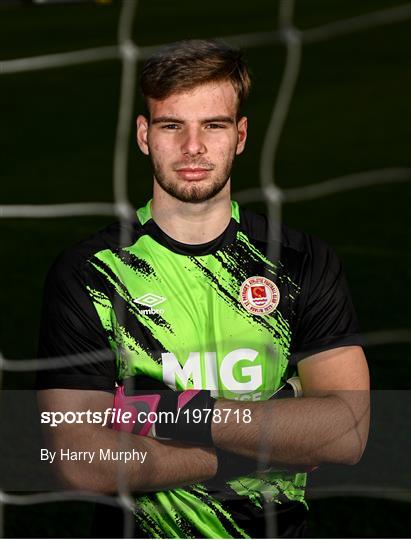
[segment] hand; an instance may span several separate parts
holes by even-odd
[[[249,458],[216,447],[216,452],[218,460],[218,469],[216,475],[209,481],[205,484],[211,489],[219,490],[224,489],[225,484],[228,480],[252,474],[264,473],[278,470],[278,466],[274,467],[264,464],[261,460]],[[276,390],[270,399],[280,399],[298,397],[302,397],[303,393],[301,383],[299,377],[295,376],[290,378]]]
[[[114,400],[114,407],[122,412],[129,412],[131,417],[128,422],[123,423],[115,422],[112,427],[116,430],[125,431],[143,436],[150,436],[163,440],[176,440],[199,446],[213,446],[211,431],[211,425],[215,401],[208,390],[194,390],[176,391],[169,388],[162,383],[146,377],[140,377],[133,379],[129,379],[124,385],[117,388]]]

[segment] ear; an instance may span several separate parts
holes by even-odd
[[[240,119],[237,123],[238,141],[237,140],[236,155],[240,155],[243,151],[245,146],[247,136],[247,132],[248,122],[247,118],[243,116]]]
[[[146,117],[142,115],[138,115],[136,122],[136,136],[138,145],[140,149],[145,155],[149,155],[149,150],[147,141],[148,129],[148,121]]]

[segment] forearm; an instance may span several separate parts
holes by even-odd
[[[251,422],[238,424],[233,416],[229,416],[226,423],[212,423],[213,442],[217,447],[259,460],[268,464],[288,467],[313,466],[323,463],[341,463],[352,464],[358,461],[363,451],[368,433],[369,407],[366,393],[352,393],[347,397],[334,396],[271,400],[263,402],[236,402],[235,407],[242,411],[249,408],[251,412]],[[217,400],[216,409],[233,408],[233,401]]]
[[[101,427],[88,425],[86,429],[76,429],[75,433],[66,430],[65,434],[58,437],[54,436],[51,442],[52,447],[60,453],[60,449],[81,452],[95,452],[92,462],[82,461],[56,460],[55,465],[58,475],[67,488],[104,492],[114,492],[123,487],[131,491],[154,491],[171,488],[209,479],[214,476],[217,468],[217,459],[213,449],[189,446],[179,443],[164,443],[148,437],[142,437]],[[100,450],[106,450],[129,452],[135,450],[145,455],[144,463],[136,459],[115,461],[101,459]]]

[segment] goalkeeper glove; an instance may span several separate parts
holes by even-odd
[[[131,414],[130,423],[114,422],[112,427],[116,430],[126,431],[143,436],[149,435],[161,440],[176,440],[199,446],[212,446],[211,427],[215,402],[208,390],[195,390],[175,391],[164,385],[147,377],[141,377],[128,380],[125,385],[117,388],[114,400],[114,406],[116,410],[121,410],[121,417],[125,411]],[[130,383],[134,383],[138,387],[130,388]]]
[[[213,480],[209,481],[210,486],[221,486],[221,483],[233,478],[246,475],[257,472],[262,473],[272,470],[271,466],[265,469],[261,469],[261,462],[255,459],[242,456],[222,449],[216,448],[218,463],[218,467],[217,472]],[[298,397],[302,397],[302,387],[299,377],[295,376],[288,379],[282,386],[277,389],[270,399],[280,399]]]

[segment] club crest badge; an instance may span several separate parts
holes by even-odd
[[[242,284],[240,290],[240,301],[244,308],[249,312],[256,315],[263,315],[271,313],[277,308],[280,298],[279,288],[270,280],[264,277],[258,276],[248,277]]]

